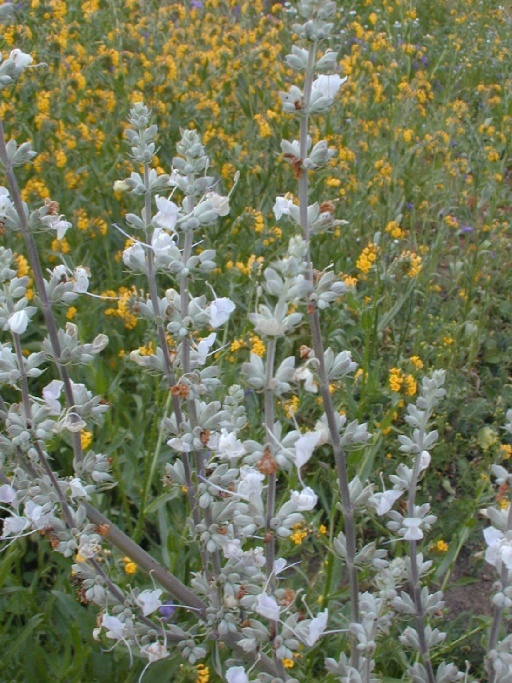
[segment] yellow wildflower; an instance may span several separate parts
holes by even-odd
[[[398,393],[401,391],[402,386],[404,382],[404,376],[402,372],[399,368],[394,367],[390,369],[388,382],[391,390]]]
[[[264,343],[261,338],[254,334],[251,334],[250,338],[251,344],[251,352],[261,357],[265,356],[266,347]]]
[[[196,683],[208,683],[210,679],[209,668],[205,665],[203,663],[199,663],[196,668],[197,672]]]
[[[364,248],[361,254],[356,263],[356,268],[366,275],[370,270],[374,264],[377,258],[378,248],[374,243],[369,243],[367,247]]]
[[[124,570],[126,574],[135,574],[138,568],[136,563],[132,561],[129,557],[124,557],[122,560],[125,566],[124,565]]]
[[[80,435],[81,445],[82,449],[84,450],[88,448],[92,441],[92,432],[85,430],[83,430]]]

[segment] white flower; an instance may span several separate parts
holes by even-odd
[[[305,487],[301,492],[293,491],[291,495],[291,500],[296,506],[297,511],[308,511],[312,510],[317,505],[318,497],[314,491],[309,487]]]
[[[166,256],[170,247],[174,247],[175,243],[172,236],[160,228],[155,228],[152,238],[152,247],[154,252],[156,256]]]
[[[401,534],[404,540],[421,540],[423,537],[423,533],[421,529],[421,525],[423,520],[419,518],[405,518],[402,523],[402,527],[405,527],[405,531],[401,530]]]
[[[258,595],[254,609],[257,612],[264,617],[269,619],[275,621],[279,620],[280,613],[278,604],[274,596],[270,596],[266,593],[262,593]]]
[[[512,570],[512,538],[508,538],[504,536],[503,532],[493,527],[489,527],[484,530],[484,538],[488,546],[485,555],[485,560],[501,572],[502,563],[506,566],[508,570]]]
[[[294,373],[293,379],[297,381],[304,381],[304,389],[311,393],[318,393],[318,385],[314,380],[314,376],[312,372],[306,367],[302,367],[297,369]]]
[[[218,194],[214,192],[208,192],[205,198],[211,203],[213,210],[217,212],[219,216],[223,217],[229,214],[230,209],[229,204],[229,197],[225,197]]]
[[[97,543],[95,539],[87,536],[80,541],[77,551],[80,556],[86,559],[90,559],[94,558],[97,553],[102,549],[99,543]]]
[[[295,463],[298,469],[308,462],[312,455],[315,447],[319,444],[321,436],[321,432],[317,431],[312,432],[308,432],[305,434],[300,436],[295,443]]]
[[[24,333],[27,328],[29,320],[28,316],[25,310],[21,310],[14,313],[10,315],[7,321],[7,325],[11,332],[15,334],[20,335]]]
[[[274,565],[274,573],[276,576],[286,569],[287,565],[287,561],[283,558],[279,558],[275,560]]]
[[[220,298],[217,298],[210,304],[209,311],[211,327],[214,329],[224,324],[229,319],[230,315],[235,309],[235,305],[228,297],[224,297]]]
[[[141,651],[145,653],[148,657],[149,662],[151,663],[168,657],[170,653],[163,644],[158,641],[148,646],[141,648]]]
[[[11,486],[7,484],[0,486],[0,503],[13,504],[16,499],[16,493],[15,489]]]
[[[278,220],[284,215],[289,215],[289,210],[292,205],[293,207],[293,202],[285,197],[277,197],[273,209],[273,211],[277,220]]]
[[[15,537],[21,534],[24,530],[28,528],[30,524],[29,520],[22,516],[14,515],[8,517],[3,520],[3,532],[1,538],[4,539]]]
[[[64,238],[65,234],[70,227],[71,229],[71,223],[65,220],[63,215],[59,216],[48,214],[41,219],[42,224],[49,229],[56,230],[56,236],[58,240],[62,240]]]
[[[237,488],[237,493],[245,498],[248,498],[253,495],[258,496],[260,495],[263,489],[262,481],[264,480],[264,475],[255,469],[248,466],[243,466],[240,470],[240,481]]]
[[[125,624],[116,617],[110,615],[107,613],[102,616],[101,623],[101,627],[102,625],[106,630],[107,628],[106,637],[110,639],[121,640],[124,638],[124,634]]]
[[[141,592],[137,598],[137,602],[142,609],[144,617],[151,614],[161,607],[163,603],[160,599],[161,593],[162,595],[162,590],[158,589],[153,591],[149,590],[145,590]]]
[[[170,186],[179,187],[185,190],[187,182],[186,176],[182,175],[174,169],[171,173],[169,178],[168,185]]]
[[[61,411],[61,405],[59,400],[63,386],[63,382],[59,380],[54,380],[47,385],[42,391],[43,398],[45,402],[52,412],[53,415],[59,415]]]
[[[86,293],[88,290],[90,273],[88,269],[82,266],[78,266],[74,271],[74,277],[75,283],[73,288],[75,293]]]
[[[17,67],[23,69],[30,65],[34,61],[31,55],[24,53],[19,49],[13,49],[10,54],[9,59],[13,61]]]
[[[167,445],[168,445],[174,450],[181,452],[191,452],[193,449],[192,445],[181,438],[175,437],[167,441]]]
[[[224,428],[222,428],[216,451],[217,455],[220,459],[237,459],[245,454],[246,452],[245,448],[240,440],[236,436],[235,432],[229,432]]]
[[[53,512],[53,507],[50,502],[43,505],[39,505],[30,499],[25,505],[24,510],[24,515],[35,529],[42,529],[47,526],[50,518]]]
[[[0,186],[0,216],[5,216],[6,210],[12,206],[12,203],[9,196],[9,192],[6,187]]]
[[[310,647],[314,645],[326,629],[328,617],[328,610],[323,611],[325,612],[320,612],[316,617],[312,619],[309,625],[309,632],[305,640],[306,645]]]
[[[113,188],[114,192],[119,193],[127,191],[130,187],[128,183],[124,180],[116,180],[113,185]]]
[[[237,559],[243,557],[243,552],[241,549],[241,543],[240,539],[227,539],[223,541],[222,548],[223,553],[226,559]]]
[[[227,683],[249,683],[249,679],[247,674],[242,666],[236,666],[234,667],[230,667],[226,672],[225,676]]]
[[[135,242],[135,243],[126,248],[123,252],[122,258],[125,265],[130,268],[138,268],[142,271],[145,267],[145,254],[144,249],[140,242]]]
[[[325,97],[334,97],[346,81],[348,77],[342,78],[336,74],[332,75],[319,75],[316,80],[312,84],[312,88],[320,92]]]
[[[196,349],[198,357],[196,362],[200,365],[204,365],[206,361],[207,356],[209,355],[210,349],[213,345],[216,339],[216,333],[211,333],[209,336],[201,340],[197,345]]]
[[[378,515],[383,515],[388,513],[391,509],[398,498],[403,494],[403,490],[396,490],[387,490],[383,492],[379,492],[373,495],[369,498],[369,502],[375,509]]]
[[[431,457],[429,452],[425,450],[421,452],[420,461],[420,466],[419,471],[421,472],[426,469],[427,469],[431,461]]]
[[[69,481],[69,488],[71,489],[70,498],[74,499],[75,498],[84,498],[88,500],[89,496],[86,489],[81,481],[77,476]]]
[[[156,194],[155,200],[158,212],[153,219],[153,224],[157,227],[165,229],[174,232],[179,212],[179,207],[173,202]]]

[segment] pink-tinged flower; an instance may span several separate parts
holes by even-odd
[[[227,683],[249,683],[249,679],[247,674],[242,666],[237,666],[235,667],[230,667],[226,672],[225,676]]]
[[[142,648],[142,652],[144,652],[148,657],[149,664],[168,657],[170,653],[163,644],[158,641],[148,646]]]
[[[9,316],[7,323],[9,330],[13,333],[19,335],[23,334],[26,330],[28,325],[29,319],[27,314],[25,310],[21,310],[14,313]]]
[[[234,303],[228,297],[224,297],[220,298],[217,298],[211,303],[209,308],[210,322],[212,328],[215,329],[227,322],[231,314],[236,308]]]
[[[258,595],[254,609],[262,616],[271,620],[275,621],[279,620],[280,613],[278,605],[276,599],[272,596],[270,596],[266,593],[262,593]]]
[[[327,625],[328,615],[328,610],[323,611],[325,612],[320,612],[316,617],[312,619],[309,625],[309,632],[305,640],[306,645],[310,647],[314,645],[325,631]]]
[[[309,432],[299,437],[295,443],[295,463],[298,469],[299,469],[308,462],[312,455],[315,448],[320,443],[321,434],[318,430],[313,432]]]
[[[312,84],[312,88],[320,92],[325,97],[334,97],[346,81],[348,77],[342,78],[336,74],[332,75],[319,75],[316,80]]]
[[[172,231],[174,232],[177,221],[179,211],[179,207],[173,202],[163,197],[156,195],[155,200],[158,212],[153,219],[153,224],[157,227]]]

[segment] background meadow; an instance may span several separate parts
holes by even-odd
[[[339,72],[348,76],[333,111],[314,120],[313,142],[325,137],[338,152],[327,167],[313,177],[312,198],[336,203],[336,216],[348,222],[315,242],[315,262],[342,274],[351,291],[339,307],[331,307],[324,330],[326,343],[349,349],[361,369],[335,400],[336,407],[367,423],[373,435],[370,447],[351,453],[350,462],[363,480],[372,471],[393,472],[400,458],[395,433],[403,423],[406,398],[415,396],[419,378],[432,369],[445,367],[447,396],[436,419],[441,438],[421,494],[440,514],[427,551],[436,564],[435,583],[446,588],[459,583],[447,598],[454,661],[481,664],[487,620],[472,616],[468,592],[486,599],[492,582],[483,561],[482,524],[475,511],[496,499],[488,475],[490,464],[510,459],[512,446],[499,429],[511,405],[512,276],[511,271],[512,7],[489,0],[340,1]],[[263,356],[266,344],[246,324],[246,313],[255,310],[258,276],[288,241],[286,223],[277,224],[272,209],[276,197],[296,188],[292,170],[279,154],[279,141],[296,137],[294,122],[283,114],[277,91],[287,90],[294,74],[282,63],[291,46],[292,11],[286,3],[209,0],[174,3],[130,0],[30,1],[16,3],[16,23],[1,27],[0,48],[4,55],[15,47],[32,54],[39,67],[27,71],[15,89],[3,90],[0,113],[9,136],[31,141],[39,156],[19,174],[25,200],[36,206],[51,197],[74,226],[62,240],[38,241],[47,264],[87,265],[91,272],[91,290],[106,299],[84,299],[60,315],[78,323],[84,339],[107,331],[111,344],[84,376],[94,393],[102,394],[112,407],[101,427],[81,437],[112,458],[120,484],[107,494],[112,519],[184,580],[195,567],[186,538],[168,531],[183,528],[187,513],[185,495],[179,487],[168,489],[150,469],[156,447],[163,467],[170,449],[156,442],[169,391],[127,359],[131,349],[152,349],[154,331],[135,315],[130,300],[137,282],[125,272],[120,255],[126,241],[112,226],[135,208],[131,197],[114,193],[113,184],[131,173],[122,136],[130,105],[141,100],[150,106],[159,128],[158,166],[169,172],[181,127],[197,128],[226,193],[236,170],[241,179],[231,198],[231,213],[214,228],[209,243],[218,250],[218,267],[209,280],[214,289],[237,302],[237,313],[226,328],[220,359],[228,381],[251,351]],[[144,665],[138,664],[127,674],[128,657],[120,651],[107,654],[90,638],[96,611],[78,603],[70,583],[70,563],[50,550],[47,540],[22,539],[0,555],[0,681],[136,681]],[[308,465],[308,473],[321,497],[321,512],[291,537],[287,554],[303,558],[311,584],[336,586],[341,569],[336,563],[317,565],[318,549],[340,530],[339,514],[332,505],[332,462]],[[147,681],[219,681],[208,664],[194,667],[167,660],[152,666]],[[304,394],[280,406],[281,415],[312,429],[316,395]],[[122,556],[116,557],[120,584],[137,584],[137,566]],[[397,644],[390,645],[388,676],[400,676],[400,653]],[[29,272],[22,245],[10,233],[8,246],[17,251],[20,275]],[[296,354],[305,340],[298,334],[288,337],[286,353]],[[247,411],[258,411],[258,397],[247,393]]]

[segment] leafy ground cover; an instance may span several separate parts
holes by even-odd
[[[370,447],[351,453],[351,465],[363,479],[372,471],[392,472],[400,459],[395,434],[403,423],[406,400],[416,394],[419,377],[432,368],[445,368],[447,396],[436,420],[441,437],[423,493],[441,515],[427,549],[436,566],[436,583],[449,587],[463,542],[469,543],[472,557],[464,556],[467,583],[484,581],[482,529],[476,511],[496,498],[488,476],[490,465],[509,459],[512,447],[499,430],[512,400],[510,348],[512,312],[510,261],[511,234],[511,9],[490,0],[340,2],[339,65],[347,80],[334,110],[314,121],[313,142],[325,136],[338,153],[314,179],[311,198],[334,203],[337,216],[348,222],[315,244],[315,262],[342,274],[351,292],[329,316],[326,341],[350,349],[361,370],[335,398],[336,407],[369,424],[373,437]],[[291,46],[291,12],[287,4],[212,0],[182,3],[34,0],[16,5],[17,24],[2,27],[0,47],[4,54],[16,46],[32,54],[39,67],[28,71],[18,88],[0,101],[0,116],[12,137],[31,140],[39,155],[23,171],[24,199],[35,204],[54,199],[75,227],[63,239],[40,243],[47,262],[89,267],[93,292],[105,297],[83,302],[60,315],[77,323],[87,339],[108,330],[110,347],[87,373],[87,382],[113,406],[102,427],[81,437],[112,457],[121,484],[108,494],[113,517],[182,578],[195,568],[185,537],[180,544],[168,530],[184,528],[185,496],[179,488],[167,489],[150,471],[168,393],[157,380],[132,367],[128,358],[131,349],[151,350],[155,334],[132,310],[133,278],[126,273],[120,256],[126,241],[111,225],[121,224],[132,200],[113,190],[114,182],[130,173],[122,136],[131,103],[143,100],[152,109],[160,131],[157,166],[169,170],[181,127],[195,127],[202,135],[216,173],[226,182],[239,170],[241,179],[231,199],[231,212],[210,236],[221,257],[209,283],[237,302],[239,312],[225,330],[225,347],[220,356],[226,381],[235,376],[240,360],[265,352],[265,342],[247,326],[245,313],[255,310],[258,277],[288,240],[285,226],[271,212],[276,197],[293,187],[293,169],[279,153],[280,140],[295,135],[276,92],[287,89],[293,75],[282,61]],[[77,602],[69,583],[69,566],[50,552],[47,541],[21,540],[0,556],[2,681],[137,681],[142,666],[127,673],[128,659],[121,652],[106,654],[90,638],[95,611]],[[337,583],[336,566],[317,566],[318,550],[340,530],[339,514],[333,506],[330,461],[308,471],[321,495],[321,512],[291,537],[287,554],[307,559],[306,579],[314,585],[326,571],[331,587]],[[452,607],[461,658],[479,666],[486,623]],[[152,681],[215,681],[213,670],[164,662],[151,668]],[[309,428],[317,397],[306,392],[280,406],[282,417]],[[118,566],[119,582],[137,584],[138,568],[121,556],[111,559]],[[9,236],[9,246],[18,252],[19,273],[29,272],[22,245]],[[399,654],[386,665],[389,677],[402,675]],[[288,337],[288,353],[296,353],[305,341],[299,334]],[[248,393],[247,410],[258,411],[258,397]],[[67,458],[65,447],[55,457]]]

